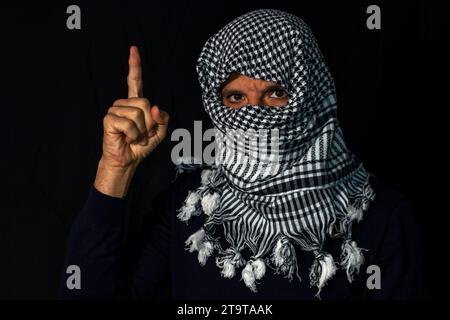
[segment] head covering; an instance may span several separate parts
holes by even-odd
[[[219,143],[215,164],[203,168],[200,186],[189,193],[178,215],[179,219],[187,222],[192,216],[206,214],[204,226],[186,240],[187,249],[198,254],[199,264],[204,265],[213,254],[223,277],[233,278],[240,269],[241,278],[250,290],[257,292],[257,280],[263,279],[267,266],[291,280],[298,275],[298,268],[306,267],[310,269],[310,284],[318,288],[317,295],[339,267],[345,269],[350,283],[364,260],[361,250],[352,239],[351,229],[353,221],[359,221],[375,195],[369,183],[369,176],[362,164],[347,148],[336,115],[336,98],[334,84],[311,30],[301,19],[291,14],[277,10],[256,10],[243,15],[229,23],[207,41],[198,60],[197,68],[204,106],[214,125],[217,135],[224,141],[230,141],[229,131],[238,136],[232,152],[229,144]],[[289,101],[286,107],[247,106],[236,110],[223,105],[220,88],[232,72],[281,84],[288,91]],[[342,237],[341,257],[334,257],[323,250],[328,237]],[[312,266],[302,266],[296,255],[296,247],[313,253],[315,258]],[[244,142],[265,130],[268,143],[262,146]],[[252,155],[260,149],[276,151],[276,155],[262,159]],[[252,255],[244,259],[243,253],[246,249]]]

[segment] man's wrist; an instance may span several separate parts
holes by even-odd
[[[125,167],[117,167],[106,164],[102,158],[99,162],[96,176],[94,186],[98,191],[109,196],[120,198],[122,198],[126,196],[129,186],[136,170],[137,165],[132,165]]]

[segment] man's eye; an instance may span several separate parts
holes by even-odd
[[[285,98],[283,97],[287,96],[287,92],[285,90],[279,89],[281,90],[276,90],[272,91],[271,96],[270,94],[270,98]]]
[[[242,100],[243,96],[240,94],[232,94],[228,96],[228,99],[232,102],[240,102],[238,101]]]

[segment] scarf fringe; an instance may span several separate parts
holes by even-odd
[[[201,173],[201,185],[204,186],[211,182],[210,181],[213,171],[210,169],[203,169]]]
[[[320,293],[322,289],[327,283],[335,274],[337,270],[337,268],[333,258],[330,254],[326,253],[317,253],[316,257],[310,270],[310,286],[317,286],[318,290],[315,297],[320,299]]]
[[[361,208],[356,208],[352,205],[349,205],[347,211],[347,216],[349,220],[349,221],[353,221],[360,222],[363,218],[363,209]]]
[[[197,216],[201,214],[200,210],[199,201],[200,203],[200,198],[199,194],[195,191],[189,191],[188,195],[185,200],[183,206],[179,209],[178,210],[179,214],[177,216],[178,219],[184,222],[186,222],[193,216]]]
[[[266,271],[266,267],[265,262],[260,258],[256,258],[258,259],[248,261],[245,267],[242,271],[242,279],[247,287],[253,292],[257,292],[256,284],[257,284],[256,280],[260,280],[265,275]]]
[[[359,274],[360,268],[364,262],[364,257],[362,253],[362,249],[357,246],[356,242],[351,240],[346,240],[342,245],[341,261],[340,265],[346,270],[347,278],[350,283],[352,283],[354,279],[354,274]]]
[[[185,241],[186,249],[190,252],[198,251],[198,255],[197,257],[199,262],[201,266],[205,265],[207,260],[212,254],[215,248],[214,240],[213,242],[208,235],[207,237],[205,230],[202,228],[193,234]]]
[[[182,207],[178,211],[177,217],[179,220],[187,223],[191,218],[193,216],[200,216],[202,211],[208,216],[210,216],[219,208],[220,200],[220,193],[216,191],[221,182],[220,179],[220,174],[217,173],[217,170],[205,169],[201,171],[201,186],[194,191],[189,191]],[[191,165],[197,167],[199,165]]]
[[[264,277],[264,276],[266,272],[266,265],[264,261],[260,258],[259,258],[255,260],[251,262],[251,263],[255,277],[256,280],[259,280]]]
[[[192,253],[192,252],[200,250],[203,240],[205,236],[205,230],[202,228],[193,234],[185,241],[186,249],[187,250]]]
[[[271,259],[276,268],[276,273],[280,273],[282,274],[291,281],[295,272],[301,281],[298,275],[298,267],[295,250],[294,246],[284,237],[280,237],[277,242],[273,250]]]
[[[204,241],[198,253],[198,260],[200,264],[200,265],[204,266],[205,265],[207,260],[212,254],[214,250],[214,246],[212,242],[210,241]]]
[[[241,279],[243,280],[245,284],[251,291],[256,293],[257,292],[256,283],[256,279],[252,264],[249,262],[248,261],[245,267],[242,271]]]
[[[235,265],[231,260],[227,259],[223,264],[221,273],[223,277],[228,278],[232,278],[234,277],[236,273],[236,269]]]
[[[212,193],[208,193],[203,196],[201,200],[201,206],[203,210],[203,211],[207,216],[211,216],[214,211],[219,207],[220,199],[220,194],[216,192]]]

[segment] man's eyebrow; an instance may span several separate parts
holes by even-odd
[[[233,88],[223,88],[222,90],[222,94],[226,95],[235,94],[243,94],[242,90],[237,89]]]
[[[272,84],[268,85],[264,91],[266,92],[276,90],[286,90],[283,85],[279,84]]]
[[[279,84],[272,84],[270,85],[264,89],[263,93],[266,94],[269,92],[280,90],[284,90],[287,94],[288,92],[283,85]]]

